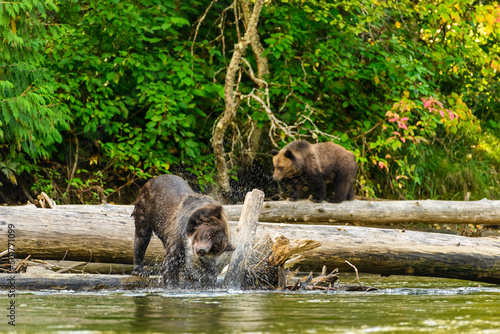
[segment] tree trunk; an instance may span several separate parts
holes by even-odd
[[[260,90],[257,94],[257,96],[261,97],[261,90],[266,88],[267,84],[264,78],[269,75],[269,65],[267,56],[262,56],[265,50],[261,43],[259,34],[257,33],[250,36],[250,43],[257,65],[257,78],[254,82]],[[246,164],[248,166],[253,163],[259,148],[260,139],[264,129],[257,127],[258,120],[251,120],[251,127],[252,131],[248,141],[249,145]],[[245,22],[248,25],[251,20],[250,3],[252,1],[246,0],[241,2],[241,10]]]
[[[257,239],[261,238],[267,234],[274,240],[283,235],[292,242],[303,239],[320,242],[321,246],[303,253],[299,257],[287,261],[286,266],[296,265],[306,271],[321,271],[323,264],[330,268],[339,268],[341,272],[353,270],[345,261],[346,260],[355,265],[360,272],[377,273],[387,275],[402,274],[456,278],[487,282],[500,283],[500,242],[493,239],[464,237],[455,235],[360,227],[356,226],[331,226],[259,223],[257,230]],[[55,209],[40,209],[29,207],[0,207],[0,242],[7,248],[8,237],[7,228],[9,224],[13,224],[14,236],[9,238],[15,249],[17,258],[48,259],[119,263],[132,263],[133,253],[134,222],[130,215],[132,206],[121,206],[102,205],[98,206],[59,206]],[[146,258],[152,263],[164,254],[159,238],[153,237],[149,246]],[[231,222],[232,239],[235,240],[236,224]],[[490,204],[489,215],[496,215]],[[297,210],[288,206],[288,213]],[[478,201],[478,205],[487,201]],[[460,204],[467,205],[473,202]]]
[[[251,36],[257,33],[257,26],[260,13],[265,0],[256,0],[245,34],[239,43],[234,46],[234,52],[227,71],[225,82],[225,109],[214,130],[213,139],[214,155],[217,168],[218,182],[223,193],[229,194],[231,191],[229,182],[229,178],[224,149],[224,136],[228,126],[234,117],[237,106],[235,101],[234,90],[235,80],[236,74],[240,67],[241,63],[241,59],[247,47],[250,42]]]
[[[261,57],[265,50],[260,41],[260,37],[256,30],[256,32],[249,36],[250,40],[250,44],[256,60],[257,62],[257,78],[262,80],[265,76],[269,74],[269,68],[268,61],[267,57]],[[252,14],[250,11],[250,5],[251,1],[245,0],[241,2],[242,14],[247,27],[252,23]],[[264,89],[265,85],[261,82],[256,82],[256,83],[260,89]]]

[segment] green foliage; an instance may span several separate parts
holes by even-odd
[[[212,104],[220,98],[221,84],[212,84],[207,76],[214,69],[209,69],[204,59],[195,56],[187,46],[183,32],[190,23],[182,11],[176,10],[175,3],[155,0],[140,2],[99,1],[94,0],[85,2],[60,1],[58,21],[68,28],[53,43],[47,52],[52,62],[52,68],[59,77],[60,98],[66,102],[73,114],[73,122],[70,132],[79,139],[91,143],[85,150],[99,150],[98,160],[92,153],[84,151],[83,156],[88,168],[94,161],[99,168],[127,171],[131,167],[155,173],[167,173],[172,165],[188,165],[199,177],[196,166],[205,164],[204,154],[210,147],[207,140],[213,119],[208,119],[207,114]],[[212,179],[200,178],[204,184]]]
[[[268,45],[267,53],[281,60],[272,62],[271,90],[276,109],[283,110],[281,118],[289,123],[296,121],[304,112],[304,103],[324,112],[312,115],[312,120],[321,126],[323,131],[337,135],[342,145],[356,152],[360,166],[358,181],[359,195],[404,198],[457,198],[464,197],[468,188],[472,193],[471,199],[479,199],[483,197],[495,198],[499,196],[498,157],[493,149],[499,141],[497,135],[489,132],[488,141],[482,132],[479,117],[483,116],[483,125],[496,128],[499,114],[495,110],[498,79],[498,39],[500,11],[498,5],[477,5],[473,2],[445,2],[438,5],[430,1],[409,2],[343,1],[312,1],[306,2],[284,0],[274,2],[265,14],[275,27],[261,27],[261,32],[270,36],[265,40]],[[439,165],[435,161],[446,161],[447,166]],[[471,171],[476,171],[474,177],[468,177]],[[469,186],[457,187],[457,183]]]
[[[33,192],[50,192],[58,201],[98,202],[111,196],[116,201],[126,187],[138,187],[143,179],[162,173],[177,173],[189,178],[205,191],[215,184],[214,161],[210,142],[214,125],[224,108],[224,76],[233,48],[245,29],[226,2],[209,3],[200,1],[59,0],[55,2],[30,0],[0,5],[0,35],[5,42],[0,48],[0,171],[13,182],[22,170],[33,171]],[[297,134],[306,137],[316,129],[339,138],[338,143],[355,152],[360,166],[357,181],[358,194],[372,197],[461,199],[471,191],[471,199],[500,198],[500,111],[500,79],[500,8],[496,2],[480,4],[474,1],[390,1],[354,0],[324,1],[273,0],[266,3],[259,20],[259,33],[269,64],[270,74],[266,77],[272,112],[286,124],[297,124]],[[238,169],[245,170],[250,128],[263,129],[257,161],[269,167],[268,116],[255,101],[239,104],[238,112],[225,138],[227,157],[232,164],[232,178],[236,179]],[[250,93],[256,86],[244,70],[239,75],[238,96]],[[244,56],[255,68],[256,58],[249,49]],[[329,140],[325,135],[310,140]]]
[[[16,175],[25,170],[29,171],[31,167],[26,158],[34,160],[41,158],[47,158],[55,149],[54,144],[62,142],[61,130],[67,129],[69,120],[67,107],[59,102],[55,93],[55,79],[45,68],[44,48],[46,40],[52,38],[57,33],[57,29],[52,27],[46,11],[57,9],[52,1],[27,0],[20,2],[5,2],[0,5],[0,38],[3,42],[0,46],[0,159],[4,161],[2,171],[12,182],[16,182]]]

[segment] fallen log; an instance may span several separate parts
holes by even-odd
[[[24,273],[22,274],[4,274],[0,275],[0,288],[5,291],[12,287],[16,290],[41,290],[45,289],[50,290],[98,291],[101,290],[127,290],[148,289],[163,288],[162,280],[160,276],[153,276],[145,278],[127,275],[107,275],[95,274],[91,275],[77,274],[38,273],[35,274]]]
[[[500,201],[483,199],[479,201],[451,201],[429,200],[399,201],[376,201],[354,200],[335,204],[326,202],[319,203],[303,200],[294,202],[286,201],[277,201],[265,202],[261,211],[259,222],[332,224],[358,223],[367,224],[395,224],[414,223],[437,224],[473,224],[500,225]],[[55,208],[84,211],[88,213],[93,212],[99,214],[105,208],[107,214],[111,216],[116,215],[130,215],[133,210],[133,205],[94,205],[90,206],[74,205],[62,205]],[[242,205],[225,205],[224,208],[229,220],[238,221],[241,215]],[[8,214],[10,207],[0,207],[0,214]]]
[[[295,225],[277,226],[273,224],[261,224],[258,232],[271,234],[271,236],[282,235],[291,240],[297,240],[305,236],[309,239],[321,242],[321,246],[300,254],[297,258],[286,261],[284,268],[299,265],[302,271],[319,271],[319,265],[323,264],[330,268],[338,268],[340,272],[352,272],[351,266],[345,262],[346,260],[355,265],[360,272],[381,274],[385,276],[394,275],[409,275],[452,278],[471,280],[500,284],[500,242],[494,239],[478,238],[471,238],[446,234],[390,229],[371,228],[351,226],[319,226]]]
[[[278,201],[274,202],[265,202],[259,219],[260,222],[293,223],[312,223],[335,224],[355,223],[372,224],[393,224],[416,223],[439,224],[477,224],[500,225],[500,201],[495,201],[483,199],[479,201],[448,201],[428,200],[406,201],[362,201],[358,200],[348,201],[336,204],[326,202],[316,203],[304,200],[295,202]],[[224,208],[230,220],[238,219],[241,209],[241,205],[231,205]]]
[[[58,206],[54,209],[42,209],[30,206],[0,207],[0,245],[7,245],[8,241],[14,244],[16,257],[25,258],[24,254],[32,255],[32,258],[47,260],[66,260],[90,262],[101,262],[129,264],[133,262],[133,239],[135,231],[133,218],[130,217],[132,206],[121,206],[116,208],[111,205],[87,206]],[[159,239],[154,237],[146,253],[146,258],[150,263],[159,261],[163,255],[163,247]],[[14,225],[12,238],[8,237],[7,231],[10,224]]]
[[[123,290],[131,290],[146,289],[149,291],[157,289],[162,291],[164,287],[162,280],[162,276],[150,276],[146,278],[142,278],[137,276],[121,275],[107,275],[97,274],[91,275],[85,274],[61,274],[44,272],[42,273],[26,273],[18,274],[0,275],[0,290],[7,291],[15,289],[11,291],[55,290],[63,291],[67,290],[78,291]],[[344,291],[368,291],[377,290],[376,288],[357,285],[344,285],[328,286],[315,284],[314,280],[307,285],[301,282],[299,278],[295,278],[296,285],[287,285],[285,289],[293,291],[301,289],[302,290]],[[316,281],[322,279],[322,277],[318,277]]]
[[[302,271],[320,271],[323,265],[333,268],[339,268],[340,272],[349,272],[353,269],[345,263],[345,259],[355,265],[360,272],[375,273],[386,275],[415,275],[466,279],[500,284],[500,241],[493,239],[461,237],[454,235],[348,226],[292,225],[284,224],[258,223],[257,238],[261,238],[268,233],[274,241],[281,235],[293,241],[305,238],[319,242],[321,246],[303,253],[284,264],[299,266]],[[44,209],[21,207],[0,207],[0,242],[7,248],[8,237],[7,232],[9,224],[13,225],[14,234],[13,241],[17,258],[21,259],[31,255],[32,259],[61,259],[90,262],[132,263],[134,227],[133,220],[127,211],[109,210],[110,205],[90,208],[86,206],[68,208]],[[162,243],[154,237],[148,249],[147,258],[153,263],[163,255]],[[233,240],[236,230],[236,224],[231,222],[231,229]]]
[[[40,260],[38,261],[32,261],[28,263],[28,267],[35,265],[42,265],[49,270],[53,271],[60,274],[63,273],[94,274],[121,274],[130,275],[135,267],[131,264],[110,263],[92,262],[68,261],[58,261],[50,260],[44,261]]]

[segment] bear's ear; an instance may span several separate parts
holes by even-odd
[[[204,206],[197,209],[193,212],[189,218],[188,223],[186,227],[188,233],[193,233],[199,224],[204,221],[202,218],[214,217],[220,220],[223,220],[222,205],[218,204],[208,204]]]
[[[191,216],[186,227],[186,232],[189,234],[193,234],[195,232],[197,225],[197,220],[192,218]]]
[[[209,212],[208,216],[212,216],[217,218],[220,219],[222,218],[222,205],[218,204],[214,204],[210,206]]]
[[[280,152],[278,150],[274,149],[271,151],[272,156],[273,155],[274,156],[278,154]]]
[[[190,221],[198,221],[200,218],[213,216],[219,219],[223,218],[222,217],[222,206],[219,204],[208,204],[204,206],[197,209],[191,214]]]
[[[292,151],[290,150],[286,150],[285,154],[283,155],[287,158],[291,160],[294,160],[295,158],[295,157]]]

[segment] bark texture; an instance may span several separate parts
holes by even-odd
[[[64,274],[50,273],[32,274],[24,273],[12,275],[8,274],[4,275],[0,275],[0,288],[5,291],[8,291],[12,282],[8,280],[13,276],[15,277],[15,284],[16,290],[63,290],[84,291],[115,290],[132,290],[141,289],[162,288],[161,278],[157,277],[141,278],[136,276],[114,275],[96,275],[74,274]]]
[[[259,240],[267,234],[275,241],[282,235],[292,242],[303,239],[319,242],[321,246],[300,254],[286,263],[287,267],[294,266],[306,271],[321,271],[324,264],[329,268],[338,268],[342,272],[353,271],[345,260],[355,265],[360,272],[375,273],[386,275],[416,275],[467,279],[500,284],[500,240],[492,238],[473,238],[444,234],[353,226],[337,226],[259,223],[257,229],[256,236]],[[102,205],[98,206],[59,206],[55,209],[41,209],[30,207],[0,207],[0,241],[7,249],[8,227],[12,223],[15,233],[14,246],[17,259],[23,259],[30,255],[32,259],[47,259],[118,263],[132,263],[133,251],[134,223],[130,215],[132,206],[121,206]],[[163,251],[160,239],[153,237],[146,256],[151,263],[162,257]],[[237,224],[232,222],[230,227],[233,240],[237,240]],[[493,216],[492,211],[485,211]]]
[[[237,104],[235,100],[234,88],[236,75],[241,65],[242,58],[250,42],[253,35],[257,34],[257,28],[260,12],[264,4],[264,0],[256,0],[249,20],[247,24],[246,31],[240,42],[234,46],[234,52],[227,70],[225,81],[225,109],[221,117],[214,128],[213,141],[214,155],[217,169],[218,181],[223,192],[227,194],[231,192],[229,181],[228,171],[224,148],[224,136],[227,128],[234,117],[236,112]],[[236,1],[234,5],[236,6]]]
[[[259,222],[265,222],[343,224],[347,223],[378,224],[425,223],[434,224],[477,224],[500,225],[500,201],[483,200],[466,202],[460,201],[419,200],[415,201],[346,201],[336,204],[325,202],[319,203],[304,200],[295,202],[280,201],[264,203]],[[228,219],[233,220],[241,213],[241,205],[230,205],[225,208]]]
[[[267,56],[262,56],[265,50],[261,43],[259,34],[255,33],[250,36],[250,45],[257,64],[257,73],[256,77],[251,75],[251,78],[254,83],[259,89],[257,96],[261,97],[261,91],[267,88],[267,83],[264,78],[269,75],[269,65]],[[256,157],[258,150],[261,136],[263,132],[263,128],[257,128],[258,120],[251,120],[251,134],[248,139],[249,147],[249,151],[246,157],[245,165],[249,166]],[[251,0],[241,1],[241,11],[243,15],[244,21],[249,23],[251,20]]]
[[[223,286],[227,288],[238,290],[242,289],[243,287],[245,272],[252,254],[252,250],[254,246],[256,233],[258,224],[258,220],[264,199],[264,193],[261,191],[256,189],[247,194],[243,208],[243,211],[237,227],[237,235],[235,241],[235,245],[236,249],[233,252],[227,271]]]

